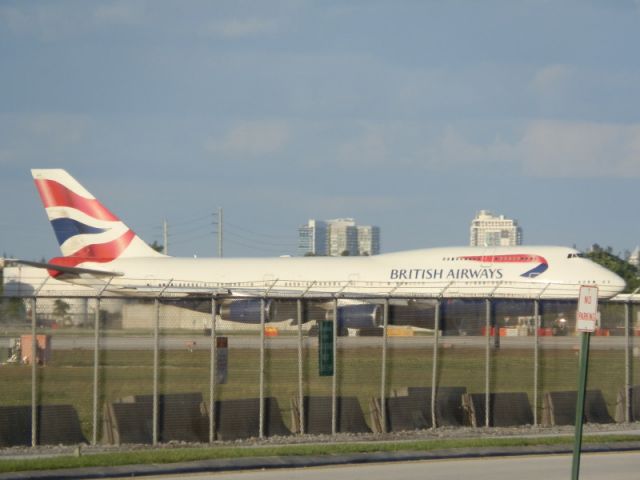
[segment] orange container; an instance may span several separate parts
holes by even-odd
[[[279,333],[277,328],[275,327],[271,327],[267,326],[266,328],[265,326],[265,336],[270,337],[278,336]]]

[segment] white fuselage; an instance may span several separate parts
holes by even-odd
[[[157,257],[153,258],[131,257],[120,258],[106,264],[85,262],[82,267],[114,271],[123,274],[110,280],[107,289],[129,293],[169,290],[196,292],[224,290],[241,295],[255,294],[335,294],[373,296],[385,295],[403,297],[415,296],[541,298],[577,298],[580,285],[597,285],[600,298],[608,298],[623,290],[625,283],[619,276],[587,259],[573,249],[561,247],[496,247],[492,248],[450,247],[417,250],[363,257],[206,258]],[[69,280],[75,283],[95,284],[95,277]]]

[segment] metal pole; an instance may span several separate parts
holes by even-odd
[[[332,406],[331,431],[334,436],[337,432],[337,352],[338,308],[338,300],[334,298],[333,317],[333,365],[332,388]]]
[[[533,376],[534,374],[533,383],[533,408],[534,426],[538,426],[538,398],[539,376],[539,305],[539,301],[537,298],[534,302],[534,369]]]
[[[631,418],[631,381],[632,383],[631,374],[631,339],[630,335],[631,321],[631,306],[628,301],[625,305],[625,422],[630,424]]]
[[[211,331],[210,354],[210,381],[209,404],[210,419],[209,420],[209,442],[212,443],[215,439],[215,425],[216,421],[215,410],[216,377],[217,373],[216,368],[217,343],[216,332],[216,313],[217,307],[216,296],[212,295],[211,318]]]
[[[486,315],[486,341],[485,364],[485,426],[489,428],[490,422],[490,356],[491,324],[491,299],[485,299]]]
[[[37,446],[37,367],[37,363],[38,357],[37,352],[36,329],[36,317],[37,301],[35,295],[31,300],[32,333],[31,344],[31,369],[32,379],[31,390],[32,396],[31,401],[32,405],[31,412],[31,439],[32,447]]]
[[[37,414],[37,374],[38,348],[36,336],[37,310],[37,297],[42,289],[45,285],[50,277],[48,275],[35,291],[33,296],[31,299],[31,318],[32,322],[31,329],[31,347],[32,355],[31,362],[32,366],[31,371],[32,380],[31,391],[32,395],[31,402],[31,439],[33,448],[37,445],[37,433],[38,429]]]
[[[298,393],[299,417],[300,433],[305,434],[304,421],[304,403],[303,380],[303,356],[302,333],[302,322],[303,318],[302,305],[302,299],[297,299],[298,339]]]
[[[432,378],[431,407],[432,428],[435,429],[437,426],[436,407],[437,385],[437,375],[438,359],[439,341],[440,319],[441,310],[440,305],[442,301],[438,298],[436,302],[434,314],[434,341],[433,345]]]
[[[218,209],[218,216],[217,214],[218,220],[217,230],[218,246],[218,257],[223,258],[223,210],[220,206]]]
[[[264,421],[265,417],[264,406],[265,402],[264,393],[264,384],[265,362],[265,300],[263,296],[260,301],[261,308],[260,313],[260,360],[259,397],[259,438],[264,438]]]
[[[93,423],[92,444],[96,446],[99,427],[98,418],[99,396],[99,355],[100,351],[99,347],[100,335],[100,318],[101,296],[111,283],[112,279],[108,281],[97,294],[94,319],[94,355],[93,390]]]
[[[381,377],[381,390],[380,397],[382,430],[383,434],[387,432],[386,405],[386,377],[387,371],[386,367],[387,359],[388,337],[387,326],[388,328],[389,302],[389,298],[387,297],[384,302],[383,311],[383,335],[382,354]]]
[[[92,445],[97,445],[98,425],[98,393],[99,371],[99,340],[100,328],[99,329],[101,299],[99,295],[96,299],[94,326],[94,357],[93,380],[93,422]]]
[[[166,219],[164,219],[163,224],[163,252],[164,256],[169,254],[168,241],[168,223]]]
[[[578,398],[576,407],[575,426],[575,437],[572,464],[572,480],[578,480],[579,476],[583,426],[584,409],[587,375],[589,351],[590,332],[581,332],[582,338],[580,354],[580,368],[579,375]]]
[[[159,395],[158,391],[159,369],[159,334],[160,312],[160,305],[159,298],[155,297],[155,311],[154,328],[153,332],[154,338],[153,367],[153,407],[152,444],[157,445],[159,437]]]

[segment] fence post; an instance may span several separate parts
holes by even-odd
[[[490,422],[490,351],[491,347],[490,343],[491,337],[491,299],[485,299],[486,317],[486,340],[485,363],[485,426],[489,428]]]
[[[332,388],[332,410],[331,427],[332,435],[335,435],[337,431],[337,351],[338,319],[338,299],[334,298],[333,315],[333,323],[334,321],[333,330],[333,365]]]
[[[533,395],[533,413],[534,421],[533,419],[534,426],[538,426],[538,399],[539,377],[539,328],[540,322],[539,318],[540,312],[539,308],[540,306],[539,299],[534,299],[534,350]]]
[[[31,299],[31,318],[32,322],[31,349],[31,381],[31,391],[32,395],[31,402],[31,442],[33,448],[37,445],[37,378],[37,361],[38,357],[37,352],[36,329],[36,318],[37,300],[35,295]]]
[[[98,427],[98,393],[99,371],[99,331],[101,298],[98,294],[96,298],[96,302],[94,320],[94,351],[93,386],[93,413],[92,417],[93,421],[92,445],[97,445]]]
[[[260,351],[259,394],[259,437],[261,440],[264,436],[264,420],[265,416],[264,407],[265,402],[264,393],[265,354],[265,299],[263,296],[260,300]]]
[[[631,385],[632,381],[631,376],[631,356],[632,348],[630,332],[631,332],[631,307],[630,302],[626,302],[625,305],[625,422],[630,424],[631,418]]]
[[[303,318],[302,307],[302,299],[297,299],[298,339],[298,393],[299,417],[300,433],[305,434],[304,421],[304,404],[303,381],[303,356],[302,333],[302,322]]]
[[[439,343],[440,315],[441,311],[440,307],[441,301],[439,297],[436,301],[434,316],[434,334],[433,353],[432,372],[432,376],[431,409],[432,429],[437,428],[436,406],[437,384],[437,377],[438,357]]]
[[[387,359],[388,337],[387,329],[388,325],[389,305],[389,298],[387,297],[384,302],[383,309],[383,335],[382,354],[381,377],[381,391],[380,395],[381,415],[381,425],[382,433],[387,433],[386,404],[386,377],[387,371],[386,367]]]
[[[215,425],[216,421],[215,410],[215,402],[217,366],[216,364],[217,348],[216,317],[217,303],[215,293],[212,297],[211,316],[211,331],[210,354],[210,380],[209,403],[209,411],[210,415],[209,422],[209,443],[213,443],[215,439]]]
[[[152,407],[153,411],[152,424],[152,444],[157,445],[159,437],[159,395],[158,391],[159,371],[159,334],[160,312],[160,304],[159,297],[155,297],[155,307],[154,330],[153,329],[154,339],[153,366],[153,398]]]
[[[98,293],[96,297],[96,303],[94,321],[94,356],[93,401],[93,421],[92,444],[97,445],[97,439],[99,426],[98,419],[99,393],[99,361],[100,321],[100,316],[101,298],[104,292],[108,287],[112,280],[111,278]]]

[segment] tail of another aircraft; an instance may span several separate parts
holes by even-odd
[[[33,169],[31,172],[64,257],[52,260],[52,263],[73,267],[84,262],[107,263],[121,257],[155,257],[161,255],[150,247],[129,228],[105,207],[66,171],[61,169]]]

